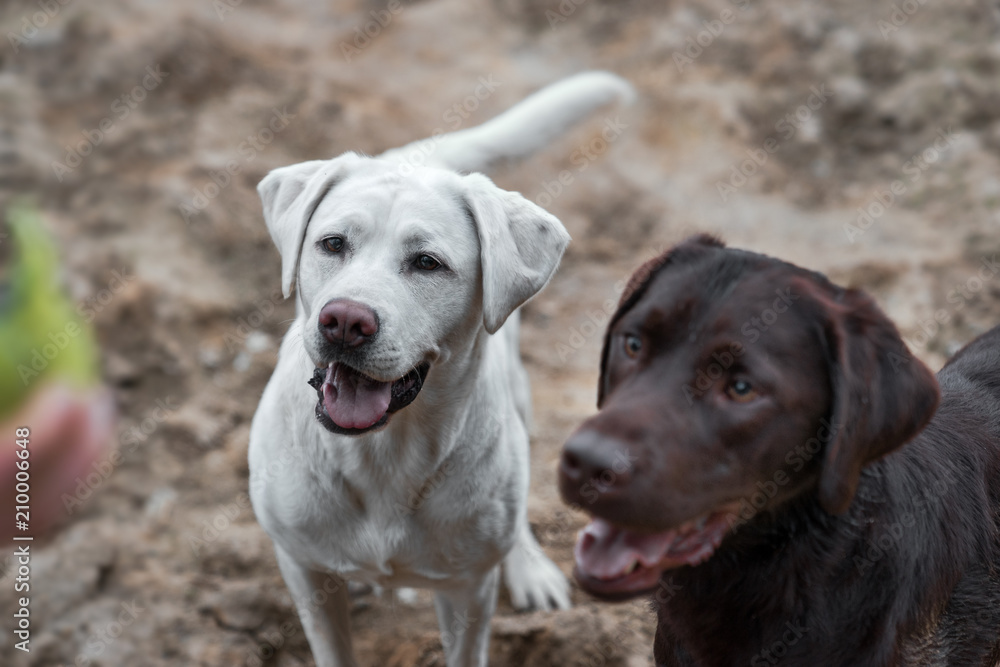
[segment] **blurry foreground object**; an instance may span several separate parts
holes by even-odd
[[[69,299],[58,286],[58,256],[35,211],[20,203],[8,210],[6,227],[0,226],[0,444],[0,536],[8,538],[13,534],[38,536],[67,514],[64,494],[72,496],[80,481],[106,447],[113,429],[114,412],[111,394],[100,385],[97,350],[92,330],[77,316]],[[30,520],[27,532],[15,531],[15,474],[24,467],[14,442],[16,429],[28,428]]]

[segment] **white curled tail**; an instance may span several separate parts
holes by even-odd
[[[615,102],[628,104],[636,97],[632,86],[621,77],[605,71],[591,71],[569,77],[544,88],[495,118],[479,126],[422,140],[383,153],[380,157],[408,163],[414,166],[429,166],[445,168],[466,173],[488,171],[491,166],[500,161],[523,159],[550,143],[599,108]]]

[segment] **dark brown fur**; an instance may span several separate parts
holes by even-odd
[[[1000,664],[1000,327],[963,348],[935,378],[906,348],[894,326],[864,292],[839,288],[820,275],[759,254],[724,248],[716,239],[700,236],[683,243],[637,274],[609,325],[601,362],[599,413],[585,423],[566,446],[584,450],[595,469],[624,447],[635,464],[611,483],[584,488],[563,471],[560,487],[566,500],[616,524],[638,530],[664,531],[725,503],[740,501],[744,510],[709,561],[664,572],[653,598],[659,620],[654,651],[658,666],[711,667],[777,665],[821,667],[912,666],[993,667]],[[761,391],[760,401],[745,404],[727,401],[726,387],[737,376],[751,380]],[[626,356],[621,343],[626,332],[641,335],[644,347],[636,360]]]

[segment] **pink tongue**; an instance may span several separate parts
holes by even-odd
[[[642,534],[624,530],[614,526],[603,519],[595,518],[579,534],[575,550],[576,564],[583,573],[598,579],[615,579],[625,575],[637,560],[643,567],[651,567],[659,563],[677,536],[677,532],[673,530],[655,534]]]
[[[339,364],[335,364],[328,369],[323,386],[323,404],[332,421],[343,429],[358,429],[367,428],[375,424],[385,415],[391,400],[392,382],[378,382],[362,376]]]

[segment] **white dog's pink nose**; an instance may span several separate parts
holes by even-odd
[[[319,315],[319,327],[324,337],[333,344],[351,347],[357,347],[373,337],[377,333],[379,328],[377,315],[371,308],[357,302],[346,299],[337,299],[326,303]]]

